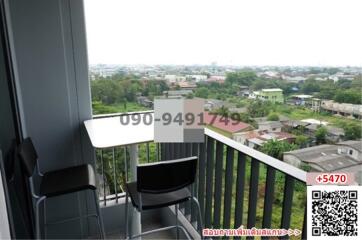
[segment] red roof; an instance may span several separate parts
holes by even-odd
[[[217,115],[206,112],[204,112],[204,122],[208,125],[210,125],[217,128],[230,133],[234,133],[242,131],[247,129],[251,126],[248,124],[243,122],[239,122],[235,125],[236,121],[229,118],[227,118]]]

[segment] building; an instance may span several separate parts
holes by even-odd
[[[279,121],[265,121],[261,122],[258,122],[258,130],[262,131],[275,132],[281,132],[283,124]]]
[[[321,103],[320,108],[325,111],[329,112],[333,114],[336,114],[348,117],[359,118],[357,119],[362,119],[362,105],[353,104],[345,103],[339,103],[335,102],[332,100],[322,100]]]
[[[227,77],[223,76],[213,75],[214,76],[210,76],[207,80],[207,82],[214,82],[222,84],[225,82],[226,78]]]
[[[197,87],[195,83],[186,81],[181,81],[183,82],[178,82],[177,85],[181,88],[179,89],[192,90],[197,88]]]
[[[235,124],[235,120],[233,120],[229,118],[207,112],[204,112],[204,123],[220,130],[224,133],[229,134],[231,135],[239,132],[243,132],[252,130],[253,128],[251,125],[243,122],[237,122],[237,124]]]
[[[328,126],[324,126],[327,132],[326,135],[326,140],[329,142],[338,142],[344,139],[345,133],[343,129],[341,128],[330,126],[326,125]],[[306,126],[305,127],[305,134],[311,136],[309,137],[314,138],[315,136],[316,131],[322,126],[318,124],[310,124]]]
[[[186,81],[186,77],[185,76],[173,75],[165,75],[164,78],[168,83],[175,83],[179,82]]]
[[[291,104],[299,106],[305,106],[310,102],[313,97],[312,95],[293,95],[288,101],[289,104]]]
[[[193,91],[191,90],[170,90],[166,91],[163,91],[164,96],[169,97],[167,96],[172,97],[183,97],[193,93]]]
[[[247,97],[251,94],[250,93],[249,86],[245,86],[241,85],[239,87],[239,91],[237,93],[238,96]]]
[[[362,170],[362,147],[361,140],[357,141],[347,141],[341,142],[337,144],[326,144],[292,151],[284,153],[283,159],[284,161],[297,167],[302,167],[303,165],[307,165],[311,168],[310,171],[327,172],[356,172]]]
[[[260,148],[263,144],[270,140],[282,141],[286,141],[290,143],[294,142],[296,137],[294,135],[284,132],[270,132],[266,130],[252,130],[254,131],[242,132],[234,133],[233,135],[233,139],[238,142],[243,144],[249,147],[256,149]]]
[[[270,101],[274,103],[284,103],[283,90],[279,88],[274,88],[272,89],[263,89],[260,91],[255,91],[249,95],[249,98],[254,99],[258,99],[268,101]]]
[[[153,103],[152,101],[147,98],[149,97],[142,96],[138,96],[136,99],[138,104],[139,104],[145,107],[149,108],[153,108]]]
[[[204,108],[207,111],[212,111],[222,107],[226,105],[225,104],[224,101],[216,99],[208,99],[205,101]]]
[[[207,79],[207,75],[186,75],[186,79],[189,80],[191,80],[197,82],[206,81]]]

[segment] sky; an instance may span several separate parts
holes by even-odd
[[[247,66],[255,65],[320,66],[362,66],[362,0],[357,0],[85,0],[85,7],[89,64],[180,64],[184,65],[199,64],[209,64]]]

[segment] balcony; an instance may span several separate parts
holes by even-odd
[[[199,156],[196,186],[191,190],[198,199],[200,203],[205,228],[238,228],[242,225],[246,228],[272,228],[299,229],[303,234],[296,239],[305,238],[306,231],[304,218],[305,214],[306,172],[285,163],[234,141],[218,133],[205,128],[205,143],[163,143],[147,142],[138,144],[139,162],[142,163],[176,159],[191,156]],[[125,166],[130,166],[130,150],[128,146],[96,150],[96,167],[98,175],[100,194],[100,203],[105,214],[105,222],[114,222],[114,218],[118,219],[117,224],[113,226],[108,226],[110,236],[115,237],[119,232],[120,222],[123,218],[121,213],[114,216],[115,210],[109,215],[110,209],[117,209],[122,213],[124,201],[124,195],[123,191],[126,177],[130,172],[125,170]],[[196,210],[187,203],[180,206],[180,220],[193,238],[199,238],[198,231],[200,227],[197,222]],[[167,208],[157,212],[151,213],[142,224],[144,228],[155,226],[169,225],[173,223],[173,210]],[[94,116],[94,118],[119,118],[119,113],[110,115]],[[292,199],[303,198],[302,206],[298,205]],[[169,238],[173,236],[173,232],[168,232],[164,237]],[[159,235],[152,235],[148,237],[157,239],[162,237]],[[151,220],[152,216],[160,216],[157,221]],[[140,112],[131,114],[141,114],[145,112]]]
[[[98,175],[99,198],[108,238],[121,238],[124,224],[123,206],[124,202],[125,164],[130,158],[129,147],[113,148],[93,151],[83,127],[83,121],[92,118],[91,102],[83,1],[18,1],[5,1],[7,6],[0,5],[6,14],[3,18],[6,32],[3,43],[9,43],[3,47],[7,51],[4,59],[7,76],[3,78],[5,87],[0,89],[5,102],[3,126],[8,134],[2,138],[10,146],[15,138],[18,144],[25,137],[32,137],[38,152],[40,170],[44,172],[85,163],[92,163],[96,154],[96,168]],[[158,144],[151,142],[139,144],[140,162],[159,161],[193,155],[200,157],[196,187],[192,190],[200,202],[205,226],[209,228],[248,227],[289,227],[301,229],[305,238],[304,203],[306,198],[297,190],[305,188],[305,179],[306,173],[273,158],[235,142],[211,130],[205,130],[205,143],[165,144]],[[34,221],[32,201],[20,166],[15,165],[15,182],[7,183],[9,190],[8,210],[12,233],[13,238],[34,238]],[[46,210],[47,220],[62,220],[86,215],[93,212],[87,195],[78,193],[49,201]],[[77,221],[48,227],[47,238],[88,238],[97,235],[97,229],[93,221]],[[169,224],[175,213],[168,207],[159,211],[145,212],[143,226],[146,229]],[[194,238],[198,238],[195,210],[185,203],[181,208],[179,216],[180,221]],[[6,163],[11,161],[10,147],[2,147],[2,152]],[[149,236],[149,238],[173,238],[173,232],[169,232],[164,235]],[[108,115],[99,117],[112,118],[118,115]]]

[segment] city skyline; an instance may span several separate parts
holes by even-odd
[[[206,1],[140,1],[85,1],[89,64],[114,64],[131,65],[135,64],[156,65],[209,65],[214,61],[218,65],[237,66],[362,66],[362,46],[362,32],[358,30],[360,20],[359,13],[362,3],[357,1],[286,1],[282,0],[274,1]]]

